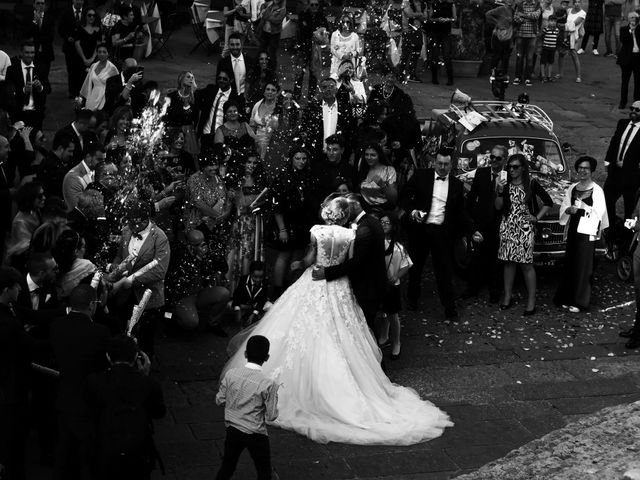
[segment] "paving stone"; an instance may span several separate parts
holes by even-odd
[[[223,421],[224,417],[224,412],[223,408],[215,406],[209,406],[197,405],[199,406],[175,407],[170,409],[175,419],[176,423],[199,423],[203,422],[206,423],[219,421]]]
[[[280,430],[276,432],[271,431],[270,436],[270,442],[272,451],[280,453],[277,457],[288,461],[292,459],[303,460],[325,459],[330,455],[326,445],[317,443],[305,437]]]
[[[512,418],[533,417],[548,415],[553,415],[557,413],[557,411],[553,405],[547,400],[540,401],[514,401],[503,403],[494,404],[495,409],[499,412],[502,418]]]
[[[458,388],[468,386],[478,382],[487,387],[498,387],[513,383],[513,380],[499,367],[495,365],[474,365],[470,366],[432,369],[429,374],[447,388]]]
[[[353,471],[358,473],[359,476],[374,476],[372,475],[384,476],[425,472],[451,471],[457,469],[456,464],[442,451],[435,451],[431,452],[427,455],[417,452],[410,451],[405,453],[395,453],[355,457],[351,457],[345,460]]]
[[[520,446],[520,444],[516,445],[512,445],[498,444],[499,445],[479,446],[473,446],[463,449],[446,449],[445,452],[460,468],[477,468],[489,462],[505,455],[510,451]]]
[[[520,381],[524,383],[553,382],[576,381],[576,377],[553,362],[539,361],[531,361],[524,363],[511,363],[498,366],[502,370],[513,380],[512,384],[516,381]]]
[[[539,360],[543,358],[547,361],[567,359],[586,359],[592,356],[606,356],[609,351],[604,345],[586,345],[571,348],[537,349],[532,349],[527,351],[523,350],[515,350],[516,354],[523,360]]]
[[[157,443],[157,448],[166,464],[173,466],[181,466],[185,465],[194,466],[219,465],[219,456],[212,442],[192,441],[185,441],[183,442],[177,442]]]
[[[177,382],[169,380],[165,380],[161,382],[164,399],[166,404],[170,406],[185,406],[189,404],[187,398]]]
[[[301,460],[277,461],[273,463],[274,468],[280,480],[299,480],[303,479],[308,480],[338,480],[356,478],[354,473],[346,462],[341,459],[330,458],[322,460]]]
[[[444,388],[427,393],[420,392],[423,398],[427,399],[434,403],[438,406],[446,409],[446,405],[475,404],[484,404],[506,402],[515,399],[503,388],[484,388],[480,389],[470,385],[466,387]]]
[[[637,358],[621,357],[596,357],[593,361],[569,360],[559,362],[562,368],[570,372],[574,377],[587,380],[594,378],[614,378],[627,375],[640,373],[640,363]]]
[[[195,439],[191,429],[189,429],[188,425],[165,422],[156,422],[155,427],[154,439],[158,443],[189,442]]]
[[[503,350],[489,351],[449,354],[448,357],[450,361],[453,365],[463,366],[472,365],[482,365],[501,364],[521,361],[521,359],[514,353],[512,349],[507,350]]]
[[[207,380],[216,381],[218,378],[218,374],[210,365],[169,365],[164,367],[163,366],[164,375],[171,380],[181,382],[201,380]]]
[[[196,381],[182,382],[181,387],[190,404],[195,405],[209,405],[216,409],[215,397],[219,389],[219,381],[203,380],[205,381]]]
[[[190,428],[195,438],[199,440],[208,440],[225,439],[226,431],[224,421],[217,421],[219,422],[207,423],[193,423],[189,424],[189,428]]]
[[[496,444],[509,445],[520,445],[533,439],[532,434],[515,419],[493,419],[484,421],[472,422],[460,425],[464,428],[451,430],[450,434],[452,438],[466,441],[468,445],[492,445]]]
[[[544,435],[555,429],[561,428],[566,425],[567,421],[558,410],[553,411],[555,412],[542,416],[522,417],[518,418],[519,423],[522,425],[536,438]]]
[[[577,398],[558,398],[549,400],[553,405],[556,408],[565,415],[586,414],[592,413],[605,407],[633,402],[640,399],[640,393],[626,395],[617,395]]]
[[[455,423],[463,425],[467,422],[500,419],[504,417],[502,413],[493,405],[452,405],[447,407],[446,406],[446,411],[454,422]]]
[[[527,400],[535,400],[559,398],[575,398],[608,395],[617,395],[634,393],[638,391],[638,387],[629,381],[622,378],[616,379],[602,379],[589,381],[571,382],[566,382],[557,384],[551,383],[545,383],[529,385],[519,385],[506,387],[507,391],[516,399]]]

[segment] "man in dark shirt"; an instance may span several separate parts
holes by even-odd
[[[53,147],[41,164],[37,173],[37,180],[43,185],[45,196],[48,198],[55,196],[63,199],[62,188],[63,179],[66,174],[74,165],[73,161],[75,146],[74,139],[70,136],[57,136],[53,143]]]
[[[335,134],[326,138],[326,150],[321,161],[312,162],[312,171],[314,176],[318,181],[316,188],[316,204],[319,205],[327,196],[335,191],[337,187],[336,181],[339,178],[345,179],[345,183],[349,183],[352,190],[357,187],[358,181],[356,168],[347,161],[342,159],[345,151],[345,141],[343,135]]]

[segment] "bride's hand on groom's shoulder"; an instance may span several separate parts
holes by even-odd
[[[325,279],[325,270],[323,266],[315,266],[313,270],[312,271],[312,279],[315,280],[321,280]]]
[[[302,267],[302,262],[300,261],[295,261],[291,263],[290,268],[291,271],[295,271],[301,269]]]

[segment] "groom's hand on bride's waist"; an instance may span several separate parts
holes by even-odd
[[[312,271],[312,279],[315,280],[321,280],[325,279],[325,270],[323,266],[315,266],[313,270]]]

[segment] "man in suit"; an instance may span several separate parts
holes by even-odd
[[[635,10],[628,14],[629,28],[625,28],[620,31],[620,36],[621,48],[616,51],[617,55],[617,63],[621,69],[621,94],[620,98],[619,109],[625,109],[628,98],[628,86],[632,74],[634,79],[633,101],[640,100],[640,52],[635,52],[634,49],[640,42],[640,28],[637,27],[639,15]],[[618,16],[618,22],[620,22],[620,16]]]
[[[86,9],[84,9],[84,0],[72,0],[72,4],[63,9],[58,28],[58,33],[62,39],[62,49],[65,57],[68,79],[69,98],[73,98],[79,95],[83,79],[79,77],[75,74],[78,68],[78,64],[82,62],[75,48],[75,33],[77,28],[81,27],[82,21],[86,13]]]
[[[104,109],[110,116],[117,107],[125,105],[131,106],[134,117],[139,115],[146,101],[142,83],[144,72],[138,68],[137,61],[133,58],[128,58],[124,61],[121,74],[110,77],[106,82],[105,91],[105,104]]]
[[[53,143],[53,149],[47,155],[38,168],[36,180],[43,185],[44,191],[47,198],[54,197],[63,198],[62,186],[65,175],[74,165],[73,158],[75,150],[75,143],[73,137],[69,136],[57,135]]]
[[[447,319],[454,320],[458,318],[454,300],[452,257],[452,246],[457,234],[466,234],[473,237],[474,242],[482,242],[482,236],[479,231],[474,231],[474,226],[464,207],[463,184],[459,179],[450,174],[452,166],[451,153],[447,150],[441,149],[436,156],[435,168],[417,170],[407,183],[402,204],[406,213],[404,219],[408,234],[408,248],[410,256],[414,263],[409,272],[408,307],[413,310],[417,309],[421,286],[422,274],[427,255],[431,252],[439,296]]]
[[[243,98],[245,94],[246,79],[249,72],[253,65],[255,60],[250,58],[243,52],[242,35],[237,32],[233,32],[229,37],[228,43],[230,55],[224,57],[218,62],[216,75],[223,71],[233,73],[231,85],[234,93]]]
[[[72,138],[75,147],[72,160],[74,165],[82,161],[85,147],[92,142],[98,141],[95,134],[89,130],[90,125],[94,117],[93,112],[87,109],[81,109],[76,114],[76,119],[56,132],[53,142],[55,145],[57,137],[64,136]]]
[[[53,45],[55,28],[54,30],[55,20],[50,12],[46,10],[45,0],[34,0],[34,6],[30,21],[27,19],[27,23],[22,34],[22,39],[29,40],[34,44],[35,50],[35,63],[39,65],[42,69],[42,80],[48,82],[50,66],[54,59],[54,50]]]
[[[25,331],[23,326],[16,314],[14,307],[21,289],[22,280],[19,271],[8,267],[0,267],[0,427],[0,465],[4,465],[8,479],[25,480],[25,451],[29,425],[28,406],[30,367],[34,342]]]
[[[94,172],[96,167],[100,162],[104,162],[106,158],[105,149],[102,145],[96,142],[86,146],[84,158],[79,164],[75,166],[65,175],[62,186],[63,192],[63,196],[68,212],[72,211],[77,204],[79,195],[85,190],[88,185],[94,181]]]
[[[128,274],[114,284],[114,289],[123,300],[120,307],[121,319],[128,319],[131,314],[132,307],[140,301],[146,289],[150,289],[152,293],[143,315],[139,323],[139,328],[136,335],[140,348],[152,358],[154,350],[153,338],[158,320],[162,315],[161,311],[165,304],[164,282],[170,259],[170,250],[168,240],[164,232],[150,220],[150,215],[153,208],[148,202],[138,201],[129,206],[128,224],[129,232],[123,237],[119,252],[112,264],[119,265],[124,263],[124,269]]]
[[[639,170],[640,160],[640,101],[634,101],[630,108],[629,120],[623,119],[618,121],[615,132],[610,142],[605,158],[605,166],[607,166],[607,176],[603,188],[607,205],[607,212],[611,223],[616,217],[616,202],[622,196],[624,204],[624,218],[630,218],[634,208],[636,193],[640,185],[640,174]]]
[[[306,147],[313,151],[315,159],[320,158],[325,148],[325,141],[328,137],[337,133],[347,140],[345,147],[345,157],[349,157],[351,151],[350,140],[355,130],[355,120],[350,103],[342,103],[336,98],[337,88],[337,81],[330,77],[326,77],[320,81],[321,102],[312,101],[303,115],[302,124],[302,129]]]
[[[504,166],[507,156],[507,148],[502,145],[497,145],[491,150],[489,167],[477,168],[466,202],[466,208],[483,238],[483,242],[477,245],[473,253],[470,266],[467,287],[463,293],[461,298],[470,298],[477,295],[482,285],[486,283],[489,288],[489,295],[490,303],[498,303],[502,286],[501,277],[502,272],[501,263],[497,257],[499,245],[499,229],[501,218],[499,212],[495,209],[496,185]]]
[[[314,192],[317,196],[315,204],[320,205],[324,199],[330,194],[336,191],[336,181],[347,183],[352,191],[358,184],[358,177],[356,168],[345,157],[345,140],[343,136],[339,134],[330,135],[325,141],[326,145],[326,152],[323,153],[321,158],[312,162],[311,167],[313,176],[317,181],[317,187]]]
[[[161,386],[158,381],[148,376],[151,365],[147,356],[139,351],[134,339],[121,334],[109,342],[107,355],[111,366],[107,371],[90,375],[88,382],[88,396],[97,414],[98,424],[98,445],[97,468],[108,479],[124,479],[149,480],[154,461],[155,449],[152,436],[153,429],[152,420],[162,418],[166,412]],[[123,390],[128,395],[122,395]]]
[[[352,222],[357,225],[354,245],[353,256],[342,264],[329,267],[316,266],[311,274],[314,280],[324,279],[331,281],[345,276],[349,277],[356,299],[363,311],[369,328],[376,334],[375,323],[376,315],[386,288],[387,280],[385,256],[384,233],[378,219],[364,212],[360,195],[356,194],[349,194],[346,198],[348,199],[352,215]]]
[[[229,100],[236,100],[241,106],[240,111],[244,111],[244,100],[233,91],[231,81],[234,74],[229,71],[221,70],[217,73],[216,80],[216,84],[209,84],[204,89],[196,91],[196,101],[200,115],[197,125],[197,133],[201,140],[203,149],[210,148],[213,146],[213,140],[216,129],[221,126],[224,121],[223,106]]]
[[[65,314],[65,308],[58,301],[55,285],[57,266],[55,259],[49,254],[32,254],[28,261],[26,280],[23,281],[15,308],[18,315],[30,336],[38,340],[49,341],[49,327],[52,320]],[[49,463],[53,462],[56,435],[55,394],[57,386],[57,379],[35,371],[31,377],[32,387],[30,408],[33,413],[33,424],[38,432],[41,462]],[[33,359],[36,363],[54,368],[52,353],[48,349],[38,353]]]
[[[20,58],[14,58],[11,65],[7,70],[6,82],[10,100],[9,110],[13,121],[21,120],[27,125],[41,130],[44,116],[47,95],[52,92],[48,79],[48,74],[40,63],[34,59],[36,52],[36,46],[29,41],[22,44]]]
[[[98,302],[95,289],[88,284],[80,284],[72,290],[69,299],[71,311],[66,315],[53,321],[50,328],[51,342],[56,362],[60,372],[60,382],[58,390],[56,406],[58,414],[58,440],[54,468],[53,480],[63,480],[73,478],[89,479],[93,478],[91,469],[95,444],[95,430],[93,414],[87,402],[86,393],[87,381],[89,374],[104,371],[107,367],[106,351],[110,335],[106,326],[92,322]]]

